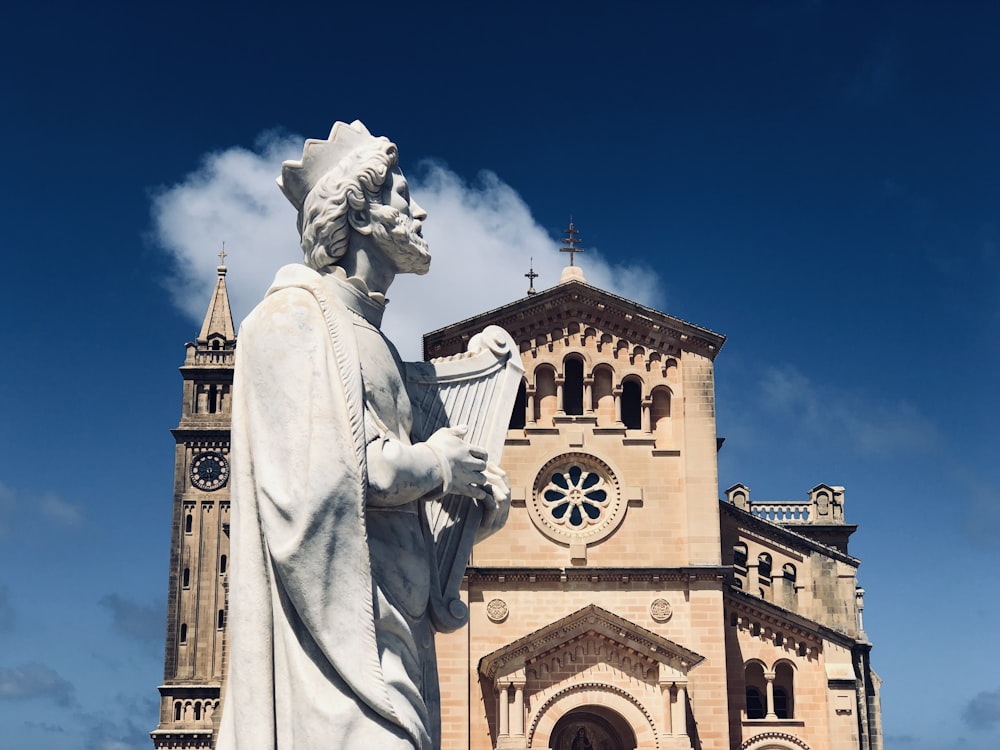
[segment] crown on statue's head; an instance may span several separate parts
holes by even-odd
[[[301,159],[297,161],[291,160],[283,162],[281,176],[277,178],[277,185],[297,210],[301,211],[307,195],[323,176],[329,172],[341,162],[352,152],[363,146],[381,140],[372,135],[359,119],[349,124],[339,121],[334,124],[327,140],[309,139],[305,142]]]

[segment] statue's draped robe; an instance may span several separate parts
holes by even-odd
[[[437,683],[432,631],[427,618],[423,572],[408,580],[403,566],[418,558],[430,564],[422,548],[386,560],[395,530],[405,527],[412,538],[419,526],[414,503],[387,511],[367,512],[369,442],[385,439],[378,416],[367,409],[357,336],[381,335],[357,328],[365,304],[351,301],[359,293],[332,275],[322,276],[302,265],[282,268],[266,298],[243,323],[238,339],[232,425],[232,493],[227,678],[218,750],[325,749],[392,750],[406,748],[429,750],[438,744]],[[373,574],[369,535],[377,557]]]

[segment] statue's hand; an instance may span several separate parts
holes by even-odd
[[[445,492],[458,494],[481,500],[488,500],[492,495],[487,485],[489,481],[487,474],[487,452],[478,446],[471,445],[463,439],[469,430],[465,425],[439,429],[425,443],[434,452],[441,466],[443,475]]]
[[[476,538],[477,542],[491,535],[500,529],[506,522],[510,508],[511,490],[507,474],[496,464],[488,463],[485,474],[491,491],[491,496],[482,502],[483,515]]]

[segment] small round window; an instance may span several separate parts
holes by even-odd
[[[624,510],[617,480],[607,464],[587,454],[576,453],[563,455],[546,464],[537,475],[528,511],[535,525],[550,538],[563,542],[596,541],[606,536],[620,523]]]

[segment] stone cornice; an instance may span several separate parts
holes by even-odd
[[[791,547],[808,552],[818,552],[857,568],[862,563],[859,559],[846,554],[835,548],[818,542],[779,523],[760,518],[747,511],[740,508],[725,500],[720,500],[722,512],[727,513],[735,519],[740,527],[767,536],[777,535],[781,541]],[[844,524],[837,524],[836,529],[857,529],[856,525]],[[814,525],[813,528],[826,528]]]
[[[684,567],[680,568],[630,568],[616,567],[612,568],[596,567],[563,568],[489,567],[469,566],[466,575],[470,581],[497,583],[577,582],[584,581],[603,583],[681,581],[685,582],[700,581],[721,582],[731,569],[723,566]]]
[[[424,358],[450,355],[463,351],[469,339],[488,325],[499,325],[508,330],[516,341],[520,342],[551,331],[556,324],[561,327],[571,320],[615,334],[631,342],[665,353],[677,353],[683,350],[696,352],[711,359],[715,358],[725,341],[725,336],[631,301],[576,280],[571,280],[534,295],[428,333],[424,337]]]
[[[858,641],[848,634],[831,628],[771,602],[751,595],[730,586],[724,593],[724,606],[731,611],[749,616],[775,631],[786,633],[801,639],[809,640],[818,645],[827,640],[851,650]]]

